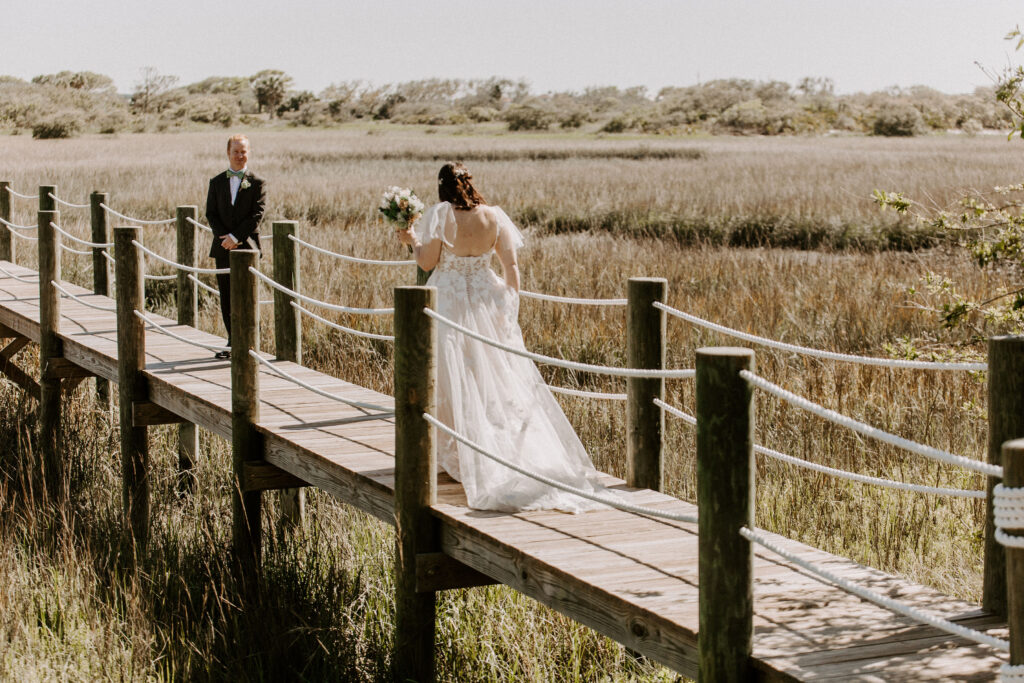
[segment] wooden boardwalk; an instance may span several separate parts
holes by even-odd
[[[450,557],[691,678],[697,675],[696,642],[698,614],[696,525],[652,519],[611,509],[572,515],[547,511],[512,514],[467,510],[461,486],[442,475],[433,512],[440,525],[442,549]],[[821,582],[766,551],[756,547],[754,666],[761,680],[994,680],[1004,659],[994,650],[910,621]],[[361,412],[301,388],[267,370],[260,369],[260,431],[265,438],[267,462],[388,523],[394,523],[394,420],[366,420]],[[230,362],[214,360],[212,353],[153,331],[146,331],[146,373],[152,402],[226,439],[231,439]],[[1006,638],[1005,621],[986,615],[977,606],[776,536],[774,540],[788,550],[874,590],[953,621]],[[98,376],[117,382],[116,314],[89,308],[65,297],[61,302],[60,334],[66,359]],[[25,283],[0,274],[0,324],[36,343],[39,339],[39,291],[36,282]],[[280,362],[281,368],[313,385],[348,398],[388,405],[391,398],[291,363]],[[620,480],[606,478],[631,503],[693,514],[696,506],[653,491],[627,489]],[[152,316],[182,336],[209,344],[223,344],[220,338]],[[69,290],[101,305],[113,306],[114,301],[68,284]],[[34,279],[35,271],[0,261],[5,270]]]

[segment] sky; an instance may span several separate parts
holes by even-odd
[[[805,76],[832,78],[838,93],[879,90],[891,86],[925,85],[949,93],[965,93],[991,82],[976,63],[996,71],[1024,59],[1003,36],[1024,20],[1024,4],[1017,0],[703,0],[452,0],[378,0],[370,3],[339,0],[138,1],[134,0],[54,0],[49,3],[1,0],[3,29],[0,33],[0,73],[25,78],[65,70],[98,72],[112,77],[120,92],[132,92],[145,66],[189,83],[211,76],[248,76],[264,69],[281,69],[294,78],[294,87],[318,93],[331,83],[360,80],[379,85],[433,77],[470,79],[494,76],[528,80],[534,93],[582,89],[589,86],[646,86],[653,95],[664,86],[685,86],[720,78],[775,79],[794,84]]]

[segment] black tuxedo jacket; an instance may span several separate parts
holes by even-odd
[[[247,170],[237,193],[235,204],[231,203],[230,185],[226,172],[222,172],[210,180],[207,200],[206,215],[214,237],[209,256],[215,258],[228,256],[229,252],[221,246],[221,237],[231,233],[241,244],[239,248],[260,249],[258,227],[263,218],[265,209],[265,184],[263,180]]]

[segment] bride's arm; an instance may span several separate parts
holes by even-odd
[[[425,244],[422,244],[414,233],[411,226],[406,230],[397,232],[399,240],[404,244],[412,246],[414,257],[419,267],[426,271],[432,270],[437,264],[440,258],[441,246],[441,240],[437,239],[431,240]]]
[[[499,238],[496,248],[496,252],[502,265],[505,282],[517,292],[520,290],[520,275],[517,260],[517,255],[515,246],[508,244],[507,240],[503,240]]]

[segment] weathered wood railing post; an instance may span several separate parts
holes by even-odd
[[[1015,666],[1024,665],[1024,549],[1005,547],[1007,576],[1008,619],[1010,647],[1010,664]],[[1003,485],[1010,488],[1024,488],[1024,439],[1016,439],[1003,443],[1001,450],[1004,473]],[[1024,529],[1005,529],[1011,536],[1024,536]]]
[[[436,593],[432,591],[417,592],[416,581],[417,555],[435,552],[440,549],[436,525],[428,509],[436,502],[436,451],[433,428],[423,418],[424,412],[433,414],[436,376],[436,324],[422,310],[436,307],[436,289],[429,287],[397,287],[395,291],[394,329],[395,333],[394,373],[396,424],[395,466],[396,568],[396,623],[393,679],[429,683],[435,679],[434,657],[436,614]]]
[[[62,379],[51,371],[54,360],[63,357],[62,343],[59,337],[60,301],[58,292],[52,283],[61,281],[60,236],[51,224],[59,224],[59,212],[52,209],[38,211],[37,227],[39,274],[40,320],[40,383],[39,428],[40,449],[47,493],[54,500],[63,500],[67,493],[65,471],[60,450],[61,436],[61,399]],[[44,195],[55,190],[52,186],[42,186],[40,190],[40,204]],[[49,200],[48,205],[52,206],[53,202]]]
[[[184,422],[178,425],[178,489],[183,492],[193,490],[195,483],[193,469],[199,448],[198,429],[194,423]],[[198,210],[196,206],[185,205],[176,207],[177,262],[185,266],[196,267],[196,226],[188,220],[197,220]],[[198,286],[185,270],[177,269],[177,322],[182,325],[196,327],[197,317]]]
[[[109,232],[106,211],[100,204],[108,204],[108,193],[94,191],[90,195],[90,208],[91,242],[104,244],[109,242]],[[109,269],[108,260],[104,257],[108,252],[103,248],[93,247],[92,252],[93,282],[93,292],[105,296],[110,296]],[[97,377],[95,381],[95,385],[98,404],[108,412],[111,407],[111,397],[109,381],[103,378]]]
[[[57,186],[39,186],[38,199],[39,211],[53,211],[57,210],[56,202],[54,198],[57,196]]]
[[[990,338],[988,345],[988,386],[989,420],[988,461],[998,465],[1002,463],[1002,443],[1024,437],[1024,336],[1002,336]],[[999,482],[998,478],[988,477],[988,494],[986,502],[985,547],[982,607],[989,612],[1003,616],[1007,614],[1006,554],[1004,548],[995,540],[994,533],[992,488]]]
[[[721,347],[699,349],[696,353],[697,477],[699,522],[699,632],[698,637],[699,681],[748,681],[753,629],[753,554],[751,544],[738,533],[742,527],[754,528],[754,407],[751,388],[739,374],[741,370],[754,370],[754,352],[744,348]]]
[[[10,234],[11,230],[7,225],[0,225],[0,260],[7,261],[11,263],[15,263],[15,250],[13,236]],[[0,181],[0,217],[5,221],[11,222],[10,181]]]
[[[258,362],[250,356],[249,350],[259,352],[259,312],[257,279],[249,270],[257,266],[258,251],[235,249],[230,252],[231,306],[232,459],[235,478],[232,495],[233,521],[233,546],[241,577],[249,588],[254,588],[258,582],[262,552],[261,491],[246,490],[245,462],[262,460],[264,454],[263,439],[254,426],[259,421],[259,395]]]
[[[299,313],[291,303],[298,303],[295,297],[274,289],[274,326],[276,355],[278,359],[302,364],[301,320]],[[297,245],[289,236],[298,236],[298,225],[296,221],[276,221],[272,223],[273,239],[273,266],[274,280],[293,291],[301,291],[300,267]],[[304,491],[300,489],[281,489],[279,496],[281,511],[281,529],[293,529],[301,526],[304,518],[305,500]]]
[[[142,229],[138,227],[117,227],[113,229],[116,286],[118,373],[118,383],[123,506],[125,525],[138,548],[146,548],[149,535],[149,510],[150,504],[148,427],[135,424],[134,407],[148,400],[148,391],[144,374],[145,362],[145,323],[135,314],[145,310],[143,253],[131,243],[141,238]]]
[[[662,487],[663,462],[664,414],[662,409],[653,403],[655,398],[664,400],[664,378],[628,378],[626,423],[627,435],[627,482],[630,486],[660,491]],[[666,322],[665,313],[653,307],[653,302],[666,302],[667,280],[663,278],[631,278],[628,282],[627,325],[627,367],[663,370],[665,362],[665,344]]]

